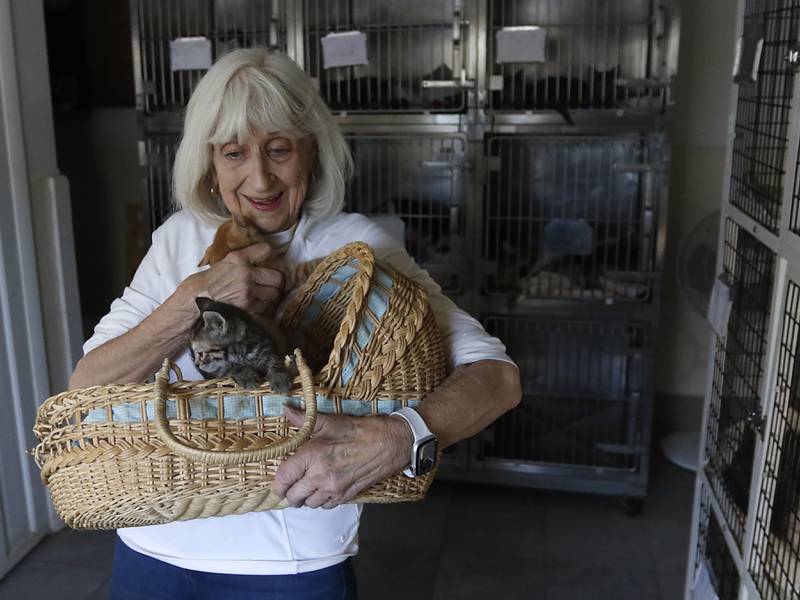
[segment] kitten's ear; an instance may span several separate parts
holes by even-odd
[[[201,314],[207,330],[216,331],[224,334],[227,330],[227,320],[218,312],[210,310],[206,310]]]
[[[196,297],[196,303],[197,307],[201,313],[207,310],[210,304],[214,301],[207,297],[198,296],[200,297]]]

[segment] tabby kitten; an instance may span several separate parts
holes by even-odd
[[[281,358],[287,350],[286,337],[274,319],[269,317],[253,317],[244,311],[232,305],[199,296],[196,301],[201,314],[190,332],[190,344],[195,363],[200,371],[206,378],[231,376],[240,387],[249,389],[257,387],[266,379],[274,390],[284,393],[290,389],[291,379]],[[211,265],[221,260],[230,252],[267,240],[266,236],[245,217],[238,215],[226,221],[218,229],[212,243],[206,250],[198,266]],[[284,288],[289,291],[304,282],[319,263],[319,259],[297,264],[289,264],[279,257],[269,257],[260,265],[281,271],[284,276]]]
[[[289,392],[292,381],[275,340],[246,312],[230,304],[214,301],[205,297],[197,297],[196,302],[201,314],[190,331],[190,346],[194,363],[205,378],[231,377],[239,387],[250,389],[258,387],[264,380],[268,381],[273,390],[283,393]]]

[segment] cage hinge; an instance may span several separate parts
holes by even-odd
[[[745,421],[750,425],[753,430],[757,432],[763,440],[766,420],[762,413],[758,410],[752,410],[754,411],[749,411],[745,417]]]

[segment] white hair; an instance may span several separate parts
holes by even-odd
[[[302,69],[283,53],[262,48],[235,50],[221,56],[199,82],[187,105],[182,138],[175,157],[173,172],[173,191],[176,204],[214,226],[230,216],[221,199],[210,191],[213,180],[212,145],[235,140],[243,144],[259,133],[280,131],[298,139],[311,134],[316,142],[316,163],[303,208],[310,219],[322,219],[341,211],[344,201],[345,187],[352,171],[352,158],[348,147],[329,110]]]

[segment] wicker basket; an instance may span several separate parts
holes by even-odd
[[[40,441],[33,453],[60,517],[72,528],[101,529],[137,526],[286,507],[269,492],[276,470],[285,458],[311,436],[317,412],[381,415],[423,399],[444,378],[445,368],[441,339],[423,288],[389,266],[376,264],[371,248],[361,243],[347,245],[324,260],[290,301],[281,324],[288,330],[299,331],[314,344],[306,344],[306,356],[294,351],[300,374],[288,396],[274,394],[267,384],[256,390],[242,391],[230,378],[185,382],[167,359],[153,384],[107,385],[69,391],[50,398],[39,408],[34,431]],[[413,480],[398,473],[364,490],[354,502],[393,502],[422,499],[434,478],[432,473]],[[280,411],[286,402],[305,405],[305,423],[300,429],[290,426]],[[177,372],[177,382],[168,383],[170,367]],[[321,367],[314,376],[306,362]]]

